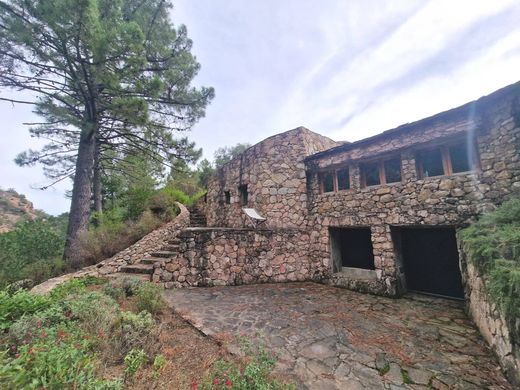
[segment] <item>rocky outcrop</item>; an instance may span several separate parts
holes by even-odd
[[[46,214],[41,211],[34,209],[32,202],[28,201],[24,195],[20,194],[13,190],[0,190],[0,233],[4,233],[10,231],[17,222],[26,219],[32,220],[38,217],[44,217]]]

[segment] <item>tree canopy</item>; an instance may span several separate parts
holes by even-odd
[[[71,259],[72,247],[79,231],[87,229],[92,195],[101,193],[101,169],[115,169],[117,161],[125,159],[128,154],[138,153],[152,161],[173,166],[173,160],[187,158],[189,143],[177,140],[173,132],[189,130],[204,114],[206,106],[214,96],[213,88],[194,88],[190,84],[201,67],[191,53],[192,44],[183,25],[175,29],[170,20],[171,1],[162,0],[12,0],[0,2],[0,88],[9,88],[15,91],[14,98],[0,96],[0,100],[34,105],[34,112],[42,118],[42,122],[31,124],[30,133],[49,142],[40,150],[30,150],[20,154],[16,161],[22,165],[43,164],[49,177],[56,181],[72,176],[74,181],[65,257]],[[26,99],[27,91],[34,99]],[[22,92],[18,98],[16,91]]]

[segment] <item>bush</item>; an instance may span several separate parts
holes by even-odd
[[[508,322],[512,331],[514,340],[520,340],[520,330],[517,321],[520,316],[520,199],[514,199],[505,203],[494,212],[483,216],[478,222],[463,230],[459,233],[469,260],[474,264],[486,281],[485,285],[491,297],[496,303]]]
[[[24,315],[28,315],[44,309],[50,306],[52,302],[50,298],[46,296],[33,294],[25,290],[20,290],[11,295],[5,291],[0,291],[0,330],[5,331],[17,320]]]
[[[116,220],[108,222],[103,218],[98,226],[80,234],[74,249],[78,259],[76,262],[84,264],[93,264],[110,257],[125,249],[143,237],[163,224],[162,220],[156,217],[150,212],[144,212],[136,222],[130,221],[123,223]]]
[[[159,329],[156,324],[150,313],[144,311],[137,314],[123,311],[120,316],[119,323],[112,335],[110,342],[110,353],[113,360],[118,361],[128,354],[132,349],[143,350],[150,357],[155,355],[159,348],[157,340]]]
[[[29,277],[38,281],[46,277],[55,276],[63,271],[63,266],[56,259],[61,258],[65,242],[66,216],[60,216],[26,221],[18,224],[12,231],[0,234],[0,287],[17,280]],[[35,271],[36,277],[30,274]]]
[[[7,389],[62,389],[66,388],[73,389],[122,389],[122,383],[118,380],[109,381],[96,378],[94,356],[91,352],[88,342],[82,339],[80,334],[76,333],[73,328],[49,329],[49,333],[31,345],[23,345],[17,349],[17,355],[13,358],[9,358],[6,353],[0,353],[0,387]]]
[[[122,281],[122,287],[126,296],[131,296],[135,295],[140,287],[140,286],[145,282],[141,280],[136,278],[130,277],[125,277]]]
[[[118,321],[120,317],[120,310],[118,304],[111,298],[104,294],[96,292],[85,292],[80,294],[75,294],[67,296],[63,301],[63,305],[73,318],[78,320],[78,328],[89,334],[97,336],[100,340],[105,339]]]
[[[166,304],[162,296],[162,288],[154,283],[148,282],[144,282],[138,289],[136,295],[137,299],[136,304],[138,309],[142,311],[146,311],[152,314],[156,314],[160,312],[166,305]]]

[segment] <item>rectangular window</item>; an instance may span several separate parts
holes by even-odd
[[[450,175],[454,173],[467,172],[472,170],[479,166],[476,156],[476,152],[473,143],[465,141],[441,146],[437,148],[420,151],[416,153],[416,157],[418,176],[421,178],[444,175]]]
[[[373,162],[375,163],[370,163],[362,165],[362,170],[364,177],[364,184],[367,186],[372,186],[381,184],[380,169],[380,163],[378,162]]]
[[[240,202],[242,206],[244,206],[248,204],[248,188],[247,184],[243,184],[245,185],[241,185],[238,187],[240,196]]]
[[[225,204],[231,204],[231,198],[230,191],[224,191],[225,200]]]
[[[393,159],[384,161],[384,170],[386,183],[390,183],[399,182],[401,181],[401,163],[400,158],[395,158]]]
[[[434,149],[430,150],[425,150],[418,153],[416,157],[419,168],[421,178],[426,177],[437,176],[445,174],[443,162],[442,154],[440,149]]]
[[[341,169],[336,172],[337,176],[337,182],[338,190],[345,190],[350,189],[350,181],[349,170],[348,168],[344,168],[342,169]]]
[[[454,173],[470,171],[472,164],[470,160],[470,154],[468,150],[468,146],[464,143],[459,143],[449,147],[449,155],[452,169],[452,173]]]
[[[334,176],[332,172],[324,172],[326,173],[322,173],[321,177],[322,183],[322,191],[325,192],[333,192],[334,190]]]

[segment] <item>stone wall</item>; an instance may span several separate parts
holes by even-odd
[[[463,270],[467,310],[469,314],[477,326],[481,334],[497,356],[500,363],[506,375],[512,384],[520,387],[520,346],[519,342],[520,330],[520,318],[516,322],[516,330],[512,329],[491,299],[486,291],[484,278],[479,273],[472,263],[468,260],[464,250],[463,245],[459,245],[459,252]],[[512,335],[514,330],[516,337]]]
[[[337,147],[306,159],[308,174],[308,226],[320,236],[317,240],[321,261],[328,264],[328,278],[331,283],[365,291],[394,296],[403,290],[404,271],[395,244],[396,239],[393,227],[425,225],[445,225],[457,227],[467,224],[484,211],[492,209],[520,187],[520,128],[518,98],[520,89],[516,86],[505,95],[501,93],[437,116],[387,132],[368,140]],[[345,280],[345,275],[332,275],[331,254],[329,236],[329,227],[370,227],[371,232],[377,280],[363,281]],[[474,137],[480,159],[480,168],[475,171],[444,176],[418,178],[415,157],[416,150],[427,145],[440,144],[454,138]],[[401,160],[401,182],[362,188],[360,167],[362,163],[378,157],[398,155]],[[319,175],[322,171],[341,166],[349,166],[351,189],[341,191],[321,193],[319,183]]]
[[[336,145],[334,141],[301,127],[271,137],[253,146],[218,170],[208,184],[207,201],[205,208],[209,226],[230,227],[245,227],[250,226],[241,208],[246,207],[254,208],[267,219],[267,226],[273,228],[285,227],[294,228],[300,228],[305,227],[307,202],[305,168],[303,160],[306,156],[329,148]],[[240,185],[247,185],[248,197],[247,206],[243,205],[240,199],[239,189]],[[229,205],[226,201],[225,192],[229,193]]]
[[[152,281],[164,283],[165,288],[197,286],[232,285],[274,282],[319,280],[323,273],[322,264],[310,261],[308,255],[310,249],[308,233],[304,230],[292,229],[259,230],[224,228],[187,228],[179,235],[181,241],[177,256],[156,264]]]

